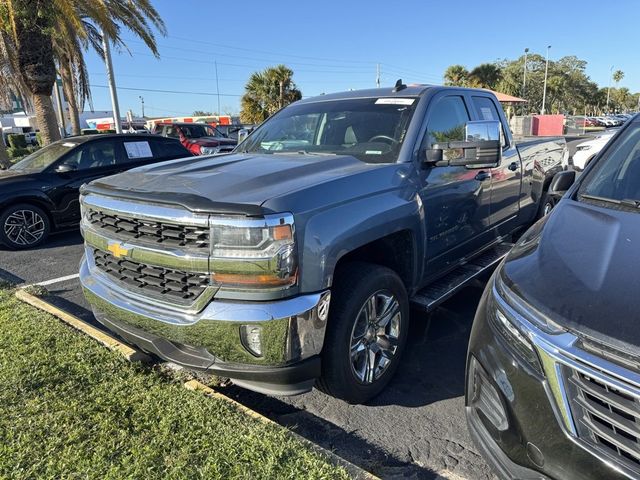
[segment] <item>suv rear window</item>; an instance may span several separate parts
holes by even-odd
[[[577,196],[582,200],[599,202],[637,209],[640,204],[640,124],[633,124],[623,133],[607,152],[606,156],[599,160],[583,182]]]

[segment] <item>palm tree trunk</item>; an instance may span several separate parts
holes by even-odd
[[[0,137],[0,169],[8,169],[11,165],[6,148],[6,147],[2,139]]]
[[[81,135],[81,130],[77,98],[74,91],[74,86],[70,63],[67,58],[61,58],[59,68],[63,86],[63,91],[68,104],[72,135]]]
[[[49,95],[35,94],[33,97],[34,108],[38,122],[38,125],[43,143],[43,146],[58,140],[61,138],[57,120],[53,104]]]

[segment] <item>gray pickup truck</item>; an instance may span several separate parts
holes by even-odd
[[[491,91],[431,86],[405,86],[399,81],[394,88],[346,92],[303,100],[284,108],[259,127],[231,154],[171,161],[95,181],[81,190],[82,230],[87,247],[79,277],[97,320],[143,350],[192,369],[207,371],[250,389],[273,394],[299,394],[310,390],[314,384],[325,392],[353,403],[366,401],[380,392],[393,376],[406,343],[411,303],[429,311],[506,255],[511,236],[531,225],[552,203],[545,191],[567,155],[565,139],[540,139],[517,144],[509,132],[502,108]]]

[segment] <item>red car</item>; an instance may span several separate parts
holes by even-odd
[[[230,152],[236,147],[237,141],[227,137],[214,127],[203,123],[176,123],[165,123],[157,125],[154,133],[160,134],[165,137],[177,138],[190,152],[196,155],[205,155]]]

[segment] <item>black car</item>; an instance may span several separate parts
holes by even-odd
[[[80,218],[78,198],[80,186],[98,178],[115,174],[139,166],[167,160],[192,156],[189,151],[174,139],[142,134],[118,135],[101,134],[73,137],[55,142],[35,152],[5,171],[0,171],[0,243],[17,250],[35,246],[43,242],[51,231],[59,230],[78,225]]]
[[[565,194],[553,211],[524,234],[495,273],[484,293],[475,318],[469,345],[467,364],[466,414],[471,433],[481,450],[503,479],[640,479],[640,223],[640,117],[636,117],[623,127],[576,181],[574,172],[562,172],[554,178],[551,189]]]

